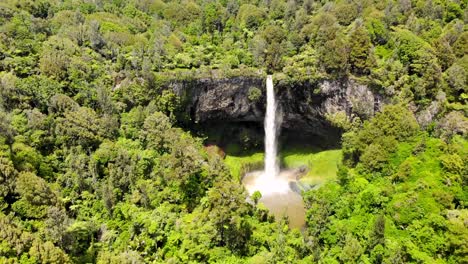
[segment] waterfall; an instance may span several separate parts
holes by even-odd
[[[282,116],[277,114],[277,105],[275,101],[275,97],[272,76],[268,75],[266,80],[267,100],[267,104],[264,124],[265,134],[265,167],[263,171],[256,171],[248,173],[244,176],[243,182],[250,194],[259,191],[263,197],[267,197],[280,194],[285,195],[293,193],[289,186],[289,173],[281,173],[277,157],[277,139],[281,120],[277,118]]]
[[[275,101],[275,97],[272,76],[268,74],[266,82],[267,102],[264,124],[265,134],[265,167],[263,171],[254,171],[246,173],[241,181],[251,196],[257,191],[261,193],[260,201],[264,204],[277,219],[281,219],[286,215],[290,220],[290,226],[299,228],[303,226],[305,222],[305,212],[304,205],[301,195],[290,188],[291,184],[297,183],[297,172],[294,170],[286,170],[280,171],[277,156],[277,139],[282,116],[277,113],[277,105]]]
[[[264,123],[265,137],[265,157],[264,180],[274,180],[279,172],[279,167],[277,157],[277,125],[276,114],[277,106],[275,100],[275,96],[272,77],[271,75],[268,75],[266,80],[267,100],[267,106],[265,119]]]

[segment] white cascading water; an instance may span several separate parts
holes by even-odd
[[[277,146],[276,109],[277,107],[275,99],[275,94],[273,84],[272,76],[268,75],[266,80],[267,102],[267,106],[265,119],[264,123],[265,137],[265,157],[264,180],[275,180],[279,172],[279,168],[277,160]]]
[[[267,103],[264,126],[265,132],[265,167],[263,171],[256,171],[248,172],[243,178],[243,183],[250,195],[257,191],[261,192],[261,198],[259,201],[263,203],[277,219],[282,219],[286,214],[290,220],[290,226],[299,228],[303,226],[305,222],[305,213],[303,201],[301,196],[290,188],[290,183],[297,182],[297,173],[292,170],[286,170],[280,171],[280,168],[277,157],[277,141],[281,120],[281,115],[277,114],[277,105],[275,101],[275,95],[273,85],[272,76],[268,75],[266,83],[267,97]]]
[[[265,134],[265,161],[264,159],[265,166],[264,170],[256,180],[250,191],[259,190],[263,196],[278,193],[286,193],[290,190],[289,187],[288,181],[283,178],[279,177],[280,170],[277,158],[277,136],[278,132],[277,107],[275,100],[275,96],[273,84],[272,76],[268,74],[266,83],[267,97],[267,107],[264,124]]]
[[[277,113],[277,105],[275,101],[275,92],[273,88],[273,79],[269,74],[266,81],[267,103],[265,118],[265,169],[262,171],[252,171],[245,174],[242,181],[250,195],[258,191],[262,194],[260,201],[270,210],[273,215],[279,219],[286,215],[290,218],[290,227],[302,227],[305,222],[305,214],[304,205],[301,195],[295,192],[289,187],[291,183],[297,182],[297,173],[293,169],[280,171],[277,157],[278,153],[277,143],[281,119],[281,115]]]

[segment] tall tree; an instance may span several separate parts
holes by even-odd
[[[374,65],[375,61],[372,50],[373,49],[371,41],[366,29],[364,26],[358,25],[351,33],[349,36],[349,62],[351,67],[351,71],[357,74],[369,74],[371,69]]]

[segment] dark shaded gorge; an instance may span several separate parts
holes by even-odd
[[[215,144],[230,152],[229,146],[237,145],[243,151],[263,149],[263,140],[264,132],[263,127],[264,115],[266,107],[265,79],[262,75],[257,77],[203,78],[181,81],[175,81],[166,83],[163,89],[170,89],[181,98],[182,103],[179,115],[185,117],[179,120],[182,126],[200,136],[206,138],[206,144]],[[343,112],[350,117],[358,116],[362,119],[372,116],[381,106],[382,98],[379,94],[373,93],[369,87],[352,80],[345,79],[332,81],[322,80],[314,82],[290,82],[283,80],[275,81],[275,89],[278,105],[278,111],[282,119],[281,132],[279,140],[279,145],[310,145],[326,149],[339,147],[342,131],[331,123],[327,117],[338,112]]]

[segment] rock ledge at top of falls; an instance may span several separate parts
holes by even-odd
[[[325,116],[343,112],[349,117],[356,116],[367,119],[382,107],[382,97],[371,90],[368,86],[349,79],[341,80],[323,80],[313,83],[308,82],[298,83],[275,82],[275,88],[279,110],[281,113],[282,127],[288,129],[322,136],[327,134],[332,126]],[[202,78],[188,81],[172,82],[167,87],[183,98],[185,102],[184,106],[186,112],[194,123],[221,122],[263,122],[266,102],[265,79],[258,77],[235,77],[222,79],[208,78]],[[249,96],[253,88],[258,88],[262,94],[253,100]]]

